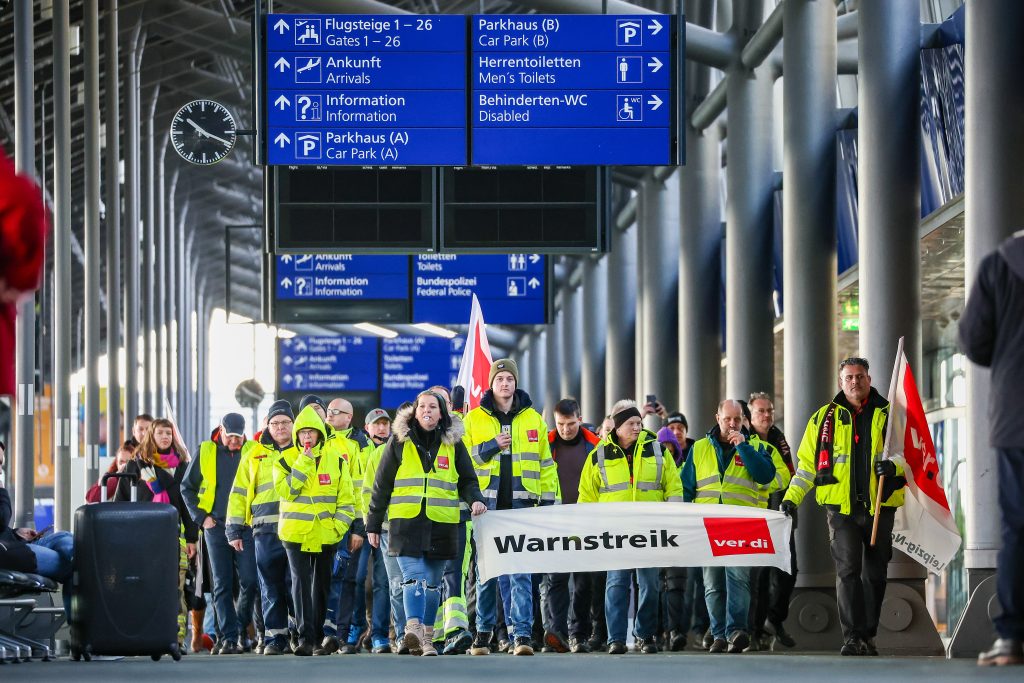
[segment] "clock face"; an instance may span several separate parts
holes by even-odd
[[[172,121],[170,131],[171,142],[181,157],[192,164],[203,165],[213,164],[224,158],[232,149],[236,140],[236,126],[233,116],[222,104],[209,100],[196,100],[185,105],[177,112]]]

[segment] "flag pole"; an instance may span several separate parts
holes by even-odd
[[[889,390],[888,399],[890,415],[899,383],[899,373],[904,345],[904,337],[900,337]],[[874,515],[870,544],[873,548],[876,544],[882,499],[882,493],[885,481],[885,475],[878,478]],[[882,455],[883,459],[889,459],[892,434],[892,429],[887,428],[884,442]]]

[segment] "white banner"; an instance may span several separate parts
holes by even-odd
[[[791,573],[789,545],[792,521],[781,512],[740,506],[655,502],[562,505],[518,510],[490,511],[474,519],[473,532],[477,550],[478,571],[481,581],[512,573],[554,573],[652,567],[719,566],[774,566]]]

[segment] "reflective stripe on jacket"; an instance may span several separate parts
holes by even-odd
[[[558,502],[558,483],[556,466],[551,456],[547,435],[548,431],[541,415],[533,408],[526,408],[513,416],[511,428],[512,484],[512,495],[514,500],[551,504]],[[502,429],[497,417],[483,407],[477,407],[468,413],[464,420],[466,434],[464,440],[474,465],[483,495],[492,509],[497,505],[501,455],[496,445],[495,439]]]
[[[578,503],[607,502],[683,502],[682,486],[676,464],[672,457],[666,457],[656,435],[643,429],[633,447],[632,469],[622,449],[608,437],[601,440],[591,452],[581,473]]]
[[[293,434],[294,442],[298,444],[298,432],[302,429],[316,429],[321,437],[308,456],[300,446],[293,446],[277,456],[274,465],[274,478],[275,490],[280,498],[278,534],[282,541],[300,543],[303,552],[316,553],[321,551],[323,546],[337,544],[355,519],[355,502],[352,483],[347,462],[332,449],[325,447],[326,435],[322,420],[312,408],[307,405],[296,418]]]
[[[817,487],[816,499],[819,504],[838,506],[841,514],[851,514],[851,469],[854,450],[854,438],[853,419],[849,410],[837,403],[834,418],[833,474],[838,483]],[[797,468],[784,499],[799,505],[805,496],[815,485],[818,455],[818,441],[821,423],[831,404],[827,404],[816,411],[809,421],[799,447]],[[870,510],[874,510],[877,493],[877,477],[874,472],[874,466],[883,451],[888,409],[887,405],[881,408],[874,408],[871,417],[871,456],[869,488]],[[894,492],[882,505],[888,507],[901,507],[904,502],[904,488]],[[897,464],[897,476],[904,476],[903,468]]]
[[[239,536],[243,526],[251,526],[255,533],[276,533],[279,513],[279,497],[274,487],[273,468],[279,451],[260,442],[254,442],[254,446],[243,455],[235,477],[229,499],[226,521],[226,532],[229,540]]]
[[[458,473],[455,466],[455,453],[453,445],[442,443],[435,459],[434,466],[430,471],[424,472],[422,461],[415,445],[411,440],[404,443],[401,462],[395,477],[394,486],[387,511],[388,519],[413,519],[418,516],[425,498],[426,502],[425,512],[428,519],[439,523],[456,524],[459,520]]]
[[[715,438],[708,436],[697,441],[692,448],[690,458],[692,459],[696,478],[696,493],[692,502],[707,504],[724,504],[757,507],[762,507],[760,491],[772,484],[762,485],[756,483],[744,464],[742,451],[755,449],[767,454],[764,443],[754,437],[738,446],[730,457],[723,473],[720,469],[719,464],[720,445]],[[767,507],[767,496],[765,494],[763,507]]]

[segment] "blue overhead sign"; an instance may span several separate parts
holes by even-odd
[[[381,406],[395,407],[406,401],[412,401],[417,394],[435,385],[452,387],[455,383],[461,361],[464,340],[460,337],[449,339],[438,337],[414,336],[401,336],[381,341]]]
[[[518,253],[505,255],[458,255],[446,254],[418,255],[413,258],[413,282],[412,315],[414,323],[427,322],[438,324],[465,324],[469,322],[472,294],[478,295],[485,322],[496,324],[546,324],[546,258],[537,254]]]
[[[357,336],[298,336],[288,339],[278,339],[278,391],[333,392],[377,391],[379,386],[379,355],[378,338]]]
[[[547,257],[537,254],[515,253],[504,255],[477,255],[427,254],[410,257],[399,255],[295,254],[275,255],[275,296],[278,301],[317,302],[397,301],[412,302],[411,320],[392,319],[388,322],[451,324],[468,324],[472,295],[476,294],[481,303],[486,321],[498,324],[544,324],[547,319]]]
[[[269,165],[463,165],[466,161],[465,92],[465,20],[462,16],[290,15],[269,14],[266,23],[267,125],[265,138]]]
[[[276,255],[275,288],[277,299],[333,301],[394,299],[404,300],[408,298],[409,284],[409,260],[408,256],[331,254]]]
[[[529,164],[648,165],[673,163],[672,146],[673,82],[671,17],[659,15],[473,15],[471,69],[472,164],[484,165]]]

